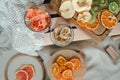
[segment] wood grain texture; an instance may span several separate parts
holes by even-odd
[[[76,13],[73,18],[69,19],[66,19],[69,23],[74,25],[81,30],[82,30],[93,39],[97,42],[102,42],[100,41],[106,40],[104,39],[108,36],[111,31],[112,30],[104,28],[102,25],[98,25],[100,26],[94,31],[87,30],[87,29],[78,25],[76,21],[76,17],[77,13]],[[54,0],[51,0],[50,5],[52,9],[58,12],[58,14],[60,14],[59,11],[60,3],[61,5],[61,0],[56,0],[58,1]],[[118,16],[118,18],[119,18],[119,17]]]
[[[120,57],[119,53],[117,53],[115,49],[111,46],[107,46],[105,50],[110,56],[113,60],[118,59],[116,58]]]
[[[120,40],[120,35],[114,35],[116,36],[112,36],[112,40]]]

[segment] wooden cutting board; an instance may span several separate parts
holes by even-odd
[[[113,29],[108,29],[104,28],[101,24],[96,30],[92,31],[88,30],[85,28],[78,25],[76,21],[76,17],[74,16],[73,18],[69,19],[67,19],[68,23],[69,23],[75,26],[81,30],[82,30],[93,39],[98,42],[100,42],[106,39],[106,38],[112,30]],[[59,12],[59,8],[62,0],[51,0],[50,5],[52,9],[58,12],[59,15],[60,13]],[[116,16],[117,16],[117,17],[119,21],[120,17],[118,16],[117,15],[120,15],[120,11]]]

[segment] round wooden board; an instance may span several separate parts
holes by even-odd
[[[6,67],[5,68],[5,80],[14,80],[14,76],[16,71],[20,69],[19,68],[23,65],[30,64],[34,66],[35,71],[35,75],[32,80],[44,80],[44,65],[43,64],[37,57],[31,56],[24,54],[18,54],[16,55],[15,55],[12,57],[10,59],[7,63]]]
[[[74,78],[72,79],[77,80],[83,80],[84,75],[86,71],[86,66],[84,58],[83,54],[84,55],[82,52],[80,52],[78,53],[72,50],[66,50],[68,49],[64,50],[60,50],[56,52],[51,56],[49,61],[48,64],[47,71],[48,75],[51,80],[57,80],[53,77],[52,76],[51,69],[51,65],[56,61],[57,57],[62,56],[63,56],[68,60],[73,57],[79,58],[81,60],[82,64],[82,66],[80,70],[79,71],[75,71],[73,74]]]

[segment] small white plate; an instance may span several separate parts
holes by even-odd
[[[14,56],[8,61],[8,64],[6,65],[5,74],[6,79],[4,80],[14,80],[14,77],[17,70],[22,66],[28,64],[32,64],[34,66],[35,72],[35,77],[34,75],[33,80],[43,80],[44,72],[43,64],[39,61],[40,60],[35,57],[22,54],[19,54]]]

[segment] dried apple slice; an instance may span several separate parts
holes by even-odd
[[[78,12],[89,11],[91,8],[92,0],[72,0],[72,4],[74,9],[76,9],[74,10]]]
[[[79,13],[77,19],[77,21],[81,20],[85,22],[90,22],[88,21],[92,18],[92,14],[91,16],[90,12],[86,11],[86,12]]]
[[[67,19],[72,18],[74,16],[75,12],[74,7],[73,9],[72,2],[70,1],[66,1],[62,3],[59,9],[59,11],[61,14],[61,16]]]

